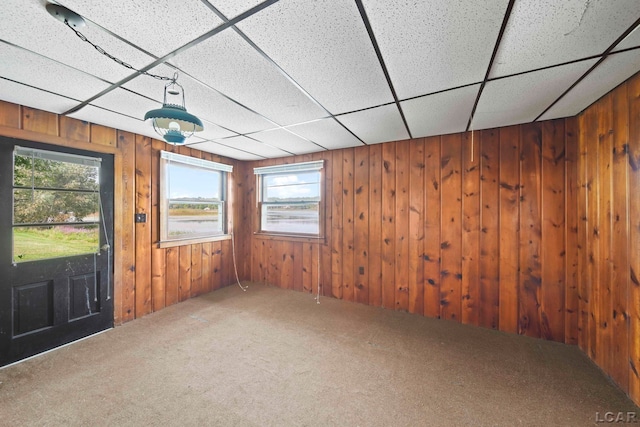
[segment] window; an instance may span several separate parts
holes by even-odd
[[[99,252],[100,198],[99,189],[100,159],[71,154],[20,147],[15,147],[14,152],[13,189],[13,220],[12,225],[13,247],[13,262],[30,261],[94,253]]]
[[[161,224],[160,231],[162,242],[175,241],[181,241],[206,240],[212,237],[225,235],[227,231],[226,220],[227,216],[226,212],[227,174],[232,171],[232,166],[162,151],[161,156],[161,193],[160,208]]]
[[[321,222],[321,170],[323,166],[323,161],[317,161],[285,165],[255,168],[254,172],[258,177],[260,217],[259,231],[265,233],[275,233],[293,235],[302,235],[321,236]]]

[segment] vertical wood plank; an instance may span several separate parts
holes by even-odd
[[[213,286],[213,290],[220,289],[222,286],[222,245],[220,241],[212,242],[211,265],[211,271]]]
[[[519,212],[520,178],[519,158],[520,148],[520,131],[517,125],[500,129],[500,165],[499,178],[500,186],[499,195],[500,199],[499,216],[500,253],[499,270],[500,275],[499,292],[499,330],[507,332],[518,333],[519,305],[519,255],[519,245],[520,219]]]
[[[179,301],[179,282],[180,278],[179,257],[179,247],[166,248],[166,269],[165,276],[166,274],[165,289],[165,306],[173,305]]]
[[[424,214],[424,176],[425,170],[424,147],[424,139],[419,138],[411,141],[409,157],[411,162],[410,166],[409,187],[410,191],[409,200],[409,269],[409,295],[408,308],[409,312],[424,315],[424,262],[423,258],[424,250],[423,244],[425,239]]]
[[[343,150],[343,184],[342,188],[343,196],[342,204],[343,212],[343,230],[342,259],[343,267],[342,272],[343,294],[342,298],[347,301],[354,301],[355,296],[354,291],[355,284],[354,277],[354,261],[355,257],[354,248],[354,187],[355,183],[354,174],[354,149],[348,148]]]
[[[179,246],[179,276],[178,299],[181,302],[191,297],[191,279],[192,253],[191,246]]]
[[[201,292],[206,293],[213,291],[213,284],[211,272],[211,254],[212,242],[206,242],[202,244],[201,261],[202,281],[202,285]]]
[[[369,305],[376,306],[381,306],[382,302],[382,274],[381,270],[382,242],[382,144],[376,144],[369,147],[369,263],[368,267],[369,291]]]
[[[462,232],[462,182],[461,175],[462,161],[461,157],[462,139],[460,134],[441,136],[441,180],[442,184],[441,199],[442,212],[441,217],[441,274],[440,297],[440,317],[446,319],[460,321],[461,315],[462,244],[461,240]]]
[[[490,328],[497,329],[499,320],[499,291],[500,287],[499,274],[499,224],[500,206],[499,202],[500,140],[498,130],[486,130],[479,133],[481,144],[481,152],[479,158],[481,170],[480,181],[481,216],[480,221],[480,255],[479,266],[480,286],[479,325]]]
[[[199,295],[203,293],[202,286],[202,257],[203,255],[202,244],[191,244],[191,286],[190,297],[194,297]]]
[[[293,272],[295,256],[294,253],[294,243],[289,241],[283,241],[282,244],[282,261],[281,278],[279,286],[285,289],[293,289]]]
[[[596,113],[591,115],[587,122],[586,135],[587,163],[586,177],[587,199],[587,222],[588,226],[587,255],[588,262],[587,267],[587,284],[589,297],[588,312],[588,324],[587,353],[592,360],[596,360],[596,338],[599,313],[597,309],[599,305],[600,252],[599,215],[598,203],[599,199],[599,189],[598,180],[600,164],[598,157],[597,130],[598,122]]]
[[[320,157],[324,162],[324,169],[322,173],[324,178],[323,187],[323,206],[325,214],[324,230],[325,234],[325,238],[322,244],[322,261],[321,270],[323,278],[321,292],[323,296],[331,296],[332,290],[331,248],[332,242],[332,225],[333,217],[332,204],[333,182],[333,170],[332,155],[329,151],[320,153]]]
[[[565,267],[565,344],[578,344],[578,315],[579,311],[578,270],[579,245],[578,240],[578,185],[579,187],[577,166],[579,153],[578,140],[579,133],[578,122],[576,118],[565,119],[565,145],[566,149],[565,164],[565,237],[566,244]]]
[[[90,126],[88,122],[83,121],[66,116],[61,115],[59,118],[59,136],[63,138],[89,142],[90,140]],[[116,145],[116,129],[111,129],[111,134],[112,146]]]
[[[519,333],[525,335],[538,338],[541,336],[540,326],[541,322],[540,314],[542,269],[541,260],[541,165],[542,129],[539,123],[521,125],[521,153],[520,162],[521,176],[520,199],[520,255],[519,322]]]
[[[440,255],[441,249],[441,213],[442,209],[441,200],[441,138],[438,136],[425,138],[425,173],[424,192],[425,232],[423,262],[424,276],[424,314],[429,317],[440,318],[440,286],[441,280],[440,271],[441,259]]]
[[[355,175],[354,193],[355,201],[354,205],[355,213],[354,241],[355,251],[354,265],[355,283],[355,301],[361,303],[367,304],[369,301],[369,213],[370,206],[369,201],[369,164],[368,160],[369,150],[369,146],[363,146],[355,149],[354,159]]]
[[[343,182],[343,167],[342,150],[334,150],[332,157],[333,186],[332,193],[332,228],[331,251],[332,255],[331,259],[332,279],[332,296],[339,299],[343,298],[343,262],[342,258],[343,248],[343,194],[342,190]]]
[[[312,292],[313,263],[312,258],[312,244],[308,243],[304,243],[302,251],[303,251],[303,263],[302,275],[303,287],[303,292],[308,293]]]
[[[165,287],[166,249],[158,247],[159,238],[160,206],[160,151],[164,149],[164,143],[154,139],[151,144],[151,213],[150,217],[151,239],[151,285],[152,311],[158,311],[165,307],[166,293]]]
[[[587,214],[588,210],[587,195],[587,166],[588,160],[586,138],[586,118],[590,114],[588,109],[583,115],[578,118],[579,125],[578,152],[578,191],[578,213],[578,278],[578,345],[584,352],[588,354],[589,324],[589,306],[590,292],[588,270],[589,261],[588,261],[589,227]]]
[[[462,145],[461,149],[462,163],[462,274],[461,290],[462,306],[461,323],[479,325],[480,293],[479,261],[480,257],[480,201],[480,148],[482,144],[481,133],[473,131],[473,145],[470,131],[462,135]]]
[[[411,167],[410,150],[410,146],[408,141],[396,142],[396,155],[395,159],[396,181],[395,230],[395,240],[396,244],[395,249],[395,310],[407,311],[409,307],[409,234],[409,191]]]
[[[90,142],[94,144],[109,146],[116,146],[116,130],[112,128],[107,127],[95,124],[91,124],[88,130],[90,134]],[[162,145],[166,145],[163,142]]]
[[[0,101],[0,126],[18,129],[20,128],[21,117],[21,113],[20,106],[16,104],[11,103],[4,101]]]
[[[303,289],[303,243],[297,241],[293,246],[292,288],[297,291],[302,291]]]
[[[565,133],[564,120],[545,121],[542,126],[542,241],[541,262],[543,267],[542,271],[540,316],[541,326],[541,336],[545,339],[564,342],[565,327],[564,323],[565,295],[565,213]]]
[[[151,138],[136,135],[135,139],[136,155],[136,213],[146,214],[147,218],[146,222],[136,224],[135,231],[135,257],[136,261],[135,282],[135,317],[138,318],[152,312],[151,291],[151,197]]]
[[[21,124],[22,122],[22,128],[27,131],[31,131],[54,136],[58,136],[58,120],[56,114],[28,107],[22,105],[21,109],[22,113]]]
[[[382,278],[381,285],[382,307],[387,308],[393,308],[395,304],[395,216],[396,192],[395,154],[396,142],[382,144],[382,224],[381,235],[382,239],[381,250],[381,270]]]

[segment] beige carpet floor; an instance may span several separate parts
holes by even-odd
[[[640,410],[576,347],[325,298],[318,305],[311,295],[253,284],[243,293],[236,285],[185,302],[85,340],[13,366],[0,370],[0,426],[429,426],[592,426],[608,412],[634,412],[640,417]]]

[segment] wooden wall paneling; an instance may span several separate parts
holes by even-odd
[[[381,270],[382,244],[382,157],[382,144],[376,144],[369,147],[369,242],[369,254],[368,277],[369,285],[368,289],[369,305],[376,306],[381,306],[382,302],[382,274]]]
[[[343,195],[342,206],[343,210],[342,239],[342,261],[343,265],[342,274],[343,294],[342,299],[349,301],[354,301],[355,295],[354,291],[355,283],[355,268],[354,264],[355,260],[354,239],[354,213],[355,205],[354,188],[355,184],[354,169],[354,148],[342,149],[343,159],[343,183],[342,187]]]
[[[88,130],[90,134],[90,139],[91,143],[96,144],[108,146],[116,146],[116,130],[112,128],[107,127],[95,124],[90,124],[90,128]],[[84,135],[85,131],[82,131],[78,136],[82,136],[82,138],[74,138],[84,140]],[[86,122],[82,122],[84,123],[89,126]]]
[[[179,289],[180,279],[180,268],[179,264],[180,256],[179,258],[180,247],[171,247],[166,249],[166,255],[165,262],[166,260],[165,275],[165,306],[169,306],[177,303],[180,299]]]
[[[395,290],[395,310],[407,311],[409,307],[409,199],[409,191],[411,167],[410,150],[410,145],[409,141],[396,142],[396,152],[395,169],[396,173],[395,238],[396,243],[395,250],[396,259],[395,260],[394,286]]]
[[[295,258],[294,249],[294,243],[290,241],[282,241],[282,262],[281,277],[280,281],[279,286],[285,289],[294,289],[293,276],[294,263]]]
[[[202,287],[201,289],[203,293],[207,293],[213,291],[213,281],[211,267],[212,255],[211,257],[212,246],[212,242],[206,242],[202,244],[201,262],[202,280]]]
[[[382,144],[382,224],[381,235],[382,239],[381,250],[381,285],[382,307],[387,308],[393,308],[395,304],[395,234],[396,176],[395,169],[396,157],[395,153],[396,149],[396,142]]]
[[[323,205],[325,214],[324,231],[324,240],[322,243],[322,260],[321,267],[322,282],[321,293],[325,296],[331,296],[332,288],[331,250],[333,214],[331,201],[333,189],[333,164],[331,160],[332,156],[331,152],[320,152],[320,158],[324,160],[324,168],[322,173],[324,178],[323,185]]]
[[[425,161],[424,156],[424,138],[419,138],[410,141],[410,148],[409,157],[410,161],[409,190],[409,229],[408,233],[409,243],[409,277],[408,281],[409,293],[408,310],[412,313],[424,315],[424,249],[423,244],[425,239],[424,198]]]
[[[203,256],[202,243],[189,245],[191,246],[191,282],[190,297],[194,297],[199,295],[203,293],[202,284],[202,258]]]
[[[369,200],[369,146],[355,147],[354,158],[354,175],[355,179],[354,188],[354,196],[355,200],[354,207],[354,285],[355,301],[361,303],[368,304],[369,300],[369,214],[370,207]]]
[[[500,288],[499,273],[499,246],[500,242],[499,225],[500,206],[499,201],[500,143],[499,130],[492,129],[479,132],[481,143],[479,160],[480,164],[480,253],[479,265],[480,287],[479,314],[479,325],[489,328],[498,329]]]
[[[165,307],[166,295],[166,278],[165,274],[166,268],[166,249],[158,248],[160,223],[160,153],[165,147],[165,143],[154,138],[151,143],[151,210],[150,214],[151,242],[151,285],[152,311],[157,311]]]
[[[542,129],[539,123],[521,125],[521,154],[520,163],[521,175],[520,198],[520,248],[519,255],[520,259],[519,304],[519,333],[525,335],[538,338],[541,336],[540,327],[541,277],[542,272],[541,259],[541,163]]]
[[[588,227],[587,242],[588,259],[587,272],[587,284],[589,296],[588,313],[588,356],[595,361],[596,353],[596,339],[598,319],[598,312],[599,298],[598,294],[599,286],[600,253],[599,234],[599,211],[598,207],[599,193],[598,179],[600,163],[597,154],[597,115],[593,114],[587,120],[586,134],[587,166],[586,174],[587,202],[587,223]]]
[[[252,280],[252,275],[251,271],[252,263],[252,239],[253,227],[251,211],[253,206],[255,206],[255,179],[251,167],[247,164],[243,162],[237,162],[234,168],[234,176],[236,176],[236,187],[237,191],[236,200],[236,207],[237,219],[234,223],[233,230],[235,242],[242,241],[241,250],[237,251],[238,272],[241,280]]]
[[[90,142],[90,123],[62,115],[58,117],[59,121],[59,136],[63,138],[76,140]],[[116,146],[116,130],[111,128],[106,128],[110,130],[109,140],[112,146]],[[98,139],[98,141],[91,141],[92,143],[101,143],[104,139],[103,137]]]
[[[21,106],[16,104],[11,103],[4,101],[0,101],[0,126],[3,127],[18,129],[21,127]]]
[[[343,231],[342,227],[343,221],[343,169],[342,164],[343,162],[341,150],[335,150],[332,154],[332,169],[333,183],[331,203],[332,205],[332,228],[331,247],[332,291],[331,295],[336,298],[342,299],[343,295],[343,283],[342,285],[343,261],[342,255],[343,249]]]
[[[424,201],[424,221],[425,237],[423,247],[424,300],[423,308],[425,316],[440,318],[440,289],[441,277],[440,273],[441,259],[441,143],[441,136],[425,138],[425,150]]]
[[[565,132],[564,119],[542,122],[542,189],[541,210],[542,216],[541,255],[542,273],[540,309],[541,335],[545,339],[564,342],[565,324],[565,258],[566,254],[565,237],[565,153]]]
[[[302,252],[303,259],[302,280],[303,280],[302,287],[303,292],[307,293],[311,293],[312,291],[313,274],[312,245],[311,243],[306,242],[301,246],[303,247]]]
[[[577,118],[570,118],[565,120],[565,211],[565,245],[566,249],[564,269],[565,285],[565,343],[576,345],[578,341],[578,315],[579,311],[578,270],[579,245],[578,240],[578,191],[579,181],[577,164],[579,152],[578,139],[579,134]]]
[[[629,230],[630,278],[628,297],[629,307],[629,394],[636,403],[640,405],[640,266],[640,212],[640,198],[636,196],[640,193],[640,77],[637,75],[628,82],[629,118],[629,147],[628,151],[629,165],[628,171],[629,175]]]
[[[56,114],[24,106],[21,109],[22,114],[21,123],[23,130],[36,132],[42,134],[57,136],[59,135],[58,126],[58,118]]]
[[[151,289],[151,196],[151,138],[136,135],[135,140],[136,158],[136,213],[146,214],[147,221],[135,224],[135,293],[135,317],[138,318],[152,312]]]
[[[268,273],[267,282],[274,286],[278,286],[280,282],[280,278],[281,260],[280,255],[282,252],[281,248],[283,242],[278,240],[269,240],[268,245],[269,250],[268,257]]]
[[[461,157],[462,139],[460,134],[441,136],[441,180],[442,184],[441,197],[441,255],[440,316],[445,319],[460,321],[461,315],[461,307],[462,251],[462,179],[461,175],[462,161]]]
[[[319,276],[320,271],[319,268],[319,264],[320,246],[318,242],[310,243],[311,249],[311,292],[314,296],[318,294],[318,286],[321,280]]]
[[[114,238],[115,242],[114,255],[114,272],[121,272],[121,281],[115,283],[114,304],[114,323],[119,324],[135,319],[136,256],[134,215],[136,207],[136,158],[135,135],[127,132],[118,131],[118,145],[121,155],[116,157],[116,171],[120,172],[121,179],[115,179],[115,192],[114,196],[115,210]]]
[[[479,270],[480,248],[480,224],[481,220],[480,197],[480,149],[482,145],[481,132],[467,132],[462,135],[461,155],[462,159],[462,251],[462,263],[461,296],[462,301],[461,322],[467,324],[479,325],[480,300],[480,279]]]
[[[499,290],[499,330],[514,333],[518,333],[519,309],[519,272],[520,266],[518,252],[519,254],[520,218],[519,212],[520,206],[520,169],[519,165],[520,153],[520,129],[517,125],[499,129],[500,147],[500,154],[499,227],[500,244],[499,251],[500,255],[499,270],[500,275]]]
[[[178,300],[181,302],[191,297],[191,283],[192,251],[191,246],[179,246],[179,275]]]
[[[223,273],[222,278],[223,286],[228,286],[236,281],[235,276],[233,264],[232,247],[231,240],[226,239],[221,242],[222,244],[222,263]]]
[[[588,354],[589,324],[589,306],[590,292],[588,270],[589,261],[588,256],[589,234],[587,193],[587,167],[588,159],[586,139],[586,116],[590,114],[588,109],[585,113],[578,118],[579,131],[578,144],[578,163],[577,167],[578,171],[578,204],[577,208],[578,224],[578,288],[578,345],[584,352]]]
[[[295,242],[292,246],[293,246],[293,255],[292,278],[292,289],[298,291],[302,291],[303,289],[303,243],[299,242]]]
[[[214,291],[222,287],[222,246],[221,241],[212,241],[211,264],[212,287]]]
[[[610,326],[612,335],[612,352],[613,356],[611,376],[614,380],[623,390],[628,391],[629,383],[629,367],[620,361],[629,360],[629,327],[628,323],[629,315],[628,301],[629,295],[629,277],[630,265],[628,245],[629,235],[629,173],[628,169],[629,159],[628,155],[629,139],[629,103],[627,95],[627,84],[618,87],[612,94],[612,127],[613,131],[612,172],[612,216],[613,226],[611,239],[612,257],[612,277],[611,281],[612,301],[612,317]]]

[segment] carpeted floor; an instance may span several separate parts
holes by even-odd
[[[0,370],[0,426],[87,426],[117,426],[331,426],[572,426],[593,425],[608,412],[634,412],[640,419],[640,410],[575,347],[325,298],[318,304],[307,294],[252,284],[246,293],[233,286],[182,303],[88,339],[16,365]]]

